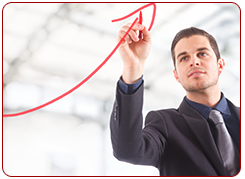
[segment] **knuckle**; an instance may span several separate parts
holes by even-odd
[[[118,32],[118,36],[122,37],[125,33],[125,32],[121,30]]]

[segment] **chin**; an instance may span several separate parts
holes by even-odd
[[[202,92],[209,88],[215,87],[218,83],[218,80],[214,80],[212,81],[208,81],[200,82],[193,84],[191,84],[191,83],[185,86],[185,87],[183,86],[186,91],[191,92]]]
[[[183,86],[184,89],[189,92],[194,92],[206,90],[208,88],[212,86],[213,85],[206,83],[208,82],[200,82],[193,84],[189,84],[185,86]]]

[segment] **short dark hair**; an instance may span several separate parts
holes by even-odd
[[[195,35],[200,35],[208,38],[210,45],[212,48],[216,56],[217,60],[220,59],[220,54],[219,49],[217,43],[215,39],[212,35],[201,29],[199,29],[195,27],[189,27],[191,28],[184,29],[177,33],[175,37],[172,42],[171,51],[172,58],[175,68],[175,47],[178,42],[183,38],[187,38],[192,36]]]

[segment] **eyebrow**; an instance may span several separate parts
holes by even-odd
[[[208,48],[204,47],[200,48],[198,48],[197,51],[201,51],[205,50],[210,51]],[[188,52],[183,52],[179,54],[178,54],[177,58],[180,56],[188,54],[186,53]]]
[[[181,56],[187,54],[187,52],[183,52],[179,54],[178,53],[177,59]]]
[[[211,50],[205,47],[202,48],[198,48],[197,51],[201,51],[205,50],[209,51]]]

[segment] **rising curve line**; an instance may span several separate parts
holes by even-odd
[[[19,116],[33,112],[43,108],[59,100],[68,95],[77,89],[85,83],[95,74],[102,68],[115,52],[119,47],[134,25],[138,20],[138,18],[136,18],[129,28],[128,30],[112,51],[104,61],[91,73],[83,80],[77,85],[68,91],[52,100],[45,103],[39,106],[32,108],[28,110],[16,113],[10,114],[3,114],[3,117],[14,117]],[[152,18],[148,31],[150,31],[154,23],[156,12],[156,4],[154,3],[150,3],[143,6],[129,14],[121,18],[115,19],[111,21],[114,22],[115,22],[123,20],[131,16],[147,7],[152,6],[153,6],[153,11]]]

